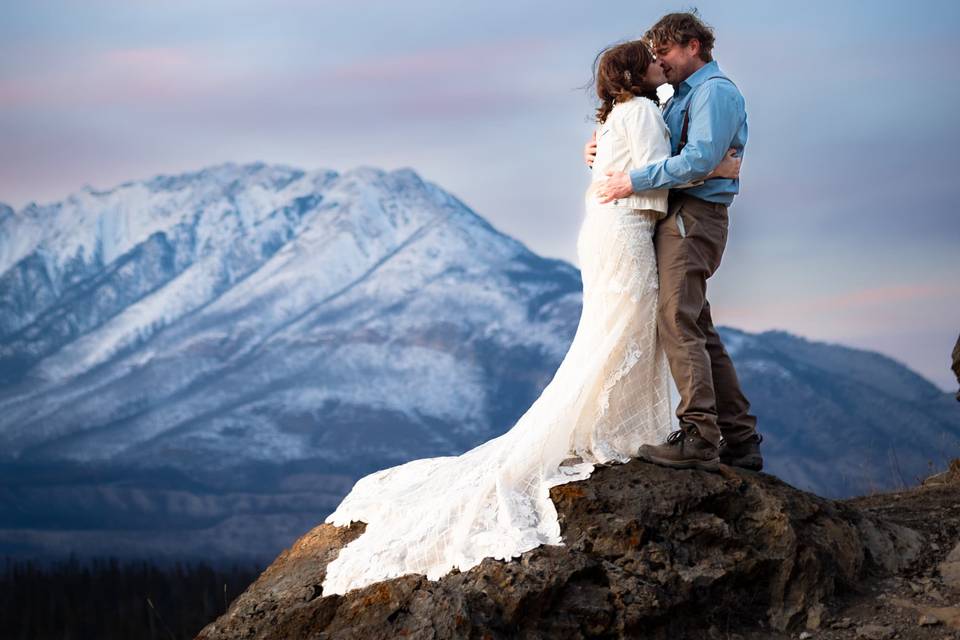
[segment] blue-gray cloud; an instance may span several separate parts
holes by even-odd
[[[673,3],[492,2],[468,7],[439,1],[330,3],[289,0],[267,3],[217,1],[152,3],[110,1],[33,3],[19,0],[5,3],[0,28],[0,199],[19,207],[30,200],[56,200],[88,183],[103,188],[130,179],[226,161],[262,160],[343,170],[358,165],[409,166],[458,195],[483,215],[539,252],[576,261],[575,244],[587,175],[579,155],[590,132],[591,96],[576,88],[588,80],[594,54],[610,42],[638,36]],[[960,291],[955,284],[960,225],[955,209],[954,154],[960,135],[952,114],[960,89],[953,33],[960,9],[950,2],[814,2],[788,7],[765,2],[724,3],[700,2],[701,13],[717,28],[717,58],[746,94],[751,135],[743,170],[743,192],[731,210],[732,232],[724,266],[711,285],[717,319],[749,329],[780,328],[885,350],[947,387],[951,376],[943,361],[960,327]]]

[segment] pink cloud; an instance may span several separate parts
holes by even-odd
[[[748,316],[760,314],[767,316],[771,315],[792,316],[803,314],[864,310],[870,307],[882,306],[948,296],[960,295],[960,288],[939,284],[905,284],[893,286],[871,288],[827,296],[817,296],[779,301],[766,305],[726,308],[726,314]]]
[[[11,80],[0,80],[0,106],[11,107],[18,107],[41,101],[43,93],[42,88],[35,83],[27,79],[15,79]]]
[[[775,327],[798,331],[809,336],[856,336],[878,331],[890,331],[929,325],[931,319],[928,314],[945,314],[951,302],[960,299],[960,286],[940,283],[928,284],[915,283],[863,289],[834,295],[798,297],[792,296],[766,304],[719,308],[714,318],[720,322],[749,330],[763,330]]]
[[[469,74],[495,69],[504,64],[522,57],[541,54],[546,49],[546,42],[528,39],[511,41],[478,44],[416,52],[402,55],[385,55],[359,60],[337,67],[331,75],[334,79],[363,82],[382,80],[387,81],[407,81],[452,76],[461,80],[469,80]]]
[[[193,51],[175,48],[137,48],[109,51],[101,57],[100,67],[106,81],[100,89],[99,98],[113,102],[137,102],[147,99],[177,99],[209,94],[217,90],[216,73],[207,57]]]
[[[857,291],[814,299],[803,305],[807,311],[840,311],[887,305],[944,296],[951,294],[951,288],[944,285],[930,284],[906,284],[894,286],[870,288]]]
[[[140,48],[117,49],[108,51],[99,56],[102,64],[117,71],[127,73],[159,73],[180,72],[189,69],[200,62],[196,54],[183,49],[167,47],[146,47]]]
[[[202,120],[204,113],[223,114],[224,110],[239,114],[255,111],[268,113],[305,110],[338,118],[349,117],[369,102],[371,110],[381,109],[386,99],[391,106],[392,117],[441,117],[470,112],[488,113],[537,98],[531,83],[519,82],[507,73],[501,82],[498,70],[520,59],[543,55],[549,44],[539,40],[516,40],[507,42],[474,44],[395,55],[382,55],[353,60],[339,66],[277,69],[268,73],[235,65],[208,52],[184,47],[147,47],[116,49],[73,60],[68,70],[61,63],[50,72],[0,80],[0,106],[62,108],[115,106],[182,111]]]
[[[0,107],[30,107],[95,106],[137,103],[147,100],[178,98],[208,94],[217,89],[216,74],[206,57],[197,52],[181,48],[146,47],[108,50],[72,60],[69,69],[64,64],[49,72],[34,72],[33,75],[0,79]]]

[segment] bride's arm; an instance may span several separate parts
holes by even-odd
[[[669,132],[656,106],[650,101],[639,104],[623,122],[624,129],[623,133],[630,144],[630,150],[636,167],[642,167],[655,163],[670,157]],[[736,150],[731,148],[707,176],[699,180],[694,180],[672,187],[682,189],[702,185],[705,180],[717,177],[734,179],[738,178],[742,160],[734,155]]]
[[[670,146],[669,133],[657,106],[647,98],[638,98],[638,104],[627,112],[621,122],[623,136],[628,142],[633,167],[642,167],[662,161],[670,156]]]

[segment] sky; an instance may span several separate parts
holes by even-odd
[[[412,168],[539,254],[578,263],[575,246],[589,174],[581,158],[595,103],[588,86],[593,58],[606,45],[638,37],[664,13],[692,6],[667,2],[485,0],[482,4],[439,1],[171,0],[3,0],[0,10],[0,199],[15,208],[59,200],[87,185],[104,190],[123,182],[228,162],[266,161],[309,169]],[[741,192],[730,209],[730,234],[722,266],[707,286],[716,323],[751,331],[784,330],[812,339],[881,351],[905,363],[947,391],[956,389],[948,358],[960,330],[960,225],[956,152],[960,147],[960,123],[954,115],[960,94],[960,3],[928,0],[779,3],[724,0],[696,3],[703,18],[716,29],[715,58],[745,94],[750,134],[741,174]]]

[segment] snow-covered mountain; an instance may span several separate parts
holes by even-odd
[[[125,183],[108,191],[83,190],[58,203],[15,211],[0,204],[0,552],[25,555],[63,552],[269,558],[329,513],[359,474],[415,458],[458,453],[504,431],[526,409],[554,373],[576,329],[581,299],[579,271],[565,262],[541,258],[492,227],[457,199],[408,170],[388,172],[364,167],[341,174],[257,163],[220,165],[192,173]],[[955,401],[897,363],[881,356],[772,333],[755,335],[723,330],[764,431],[768,469],[796,485],[827,495],[850,495],[909,481],[958,447],[960,420]]]
[[[580,300],[578,271],[564,262],[543,259],[497,231],[453,197],[408,171],[305,172],[285,167],[226,164],[195,173],[124,184],[108,192],[84,191],[50,207],[29,207],[0,226],[0,333],[0,437],[5,455],[20,461],[62,459],[213,470],[250,461],[375,459],[379,463],[422,455],[456,452],[498,429],[547,379],[575,330]]]

